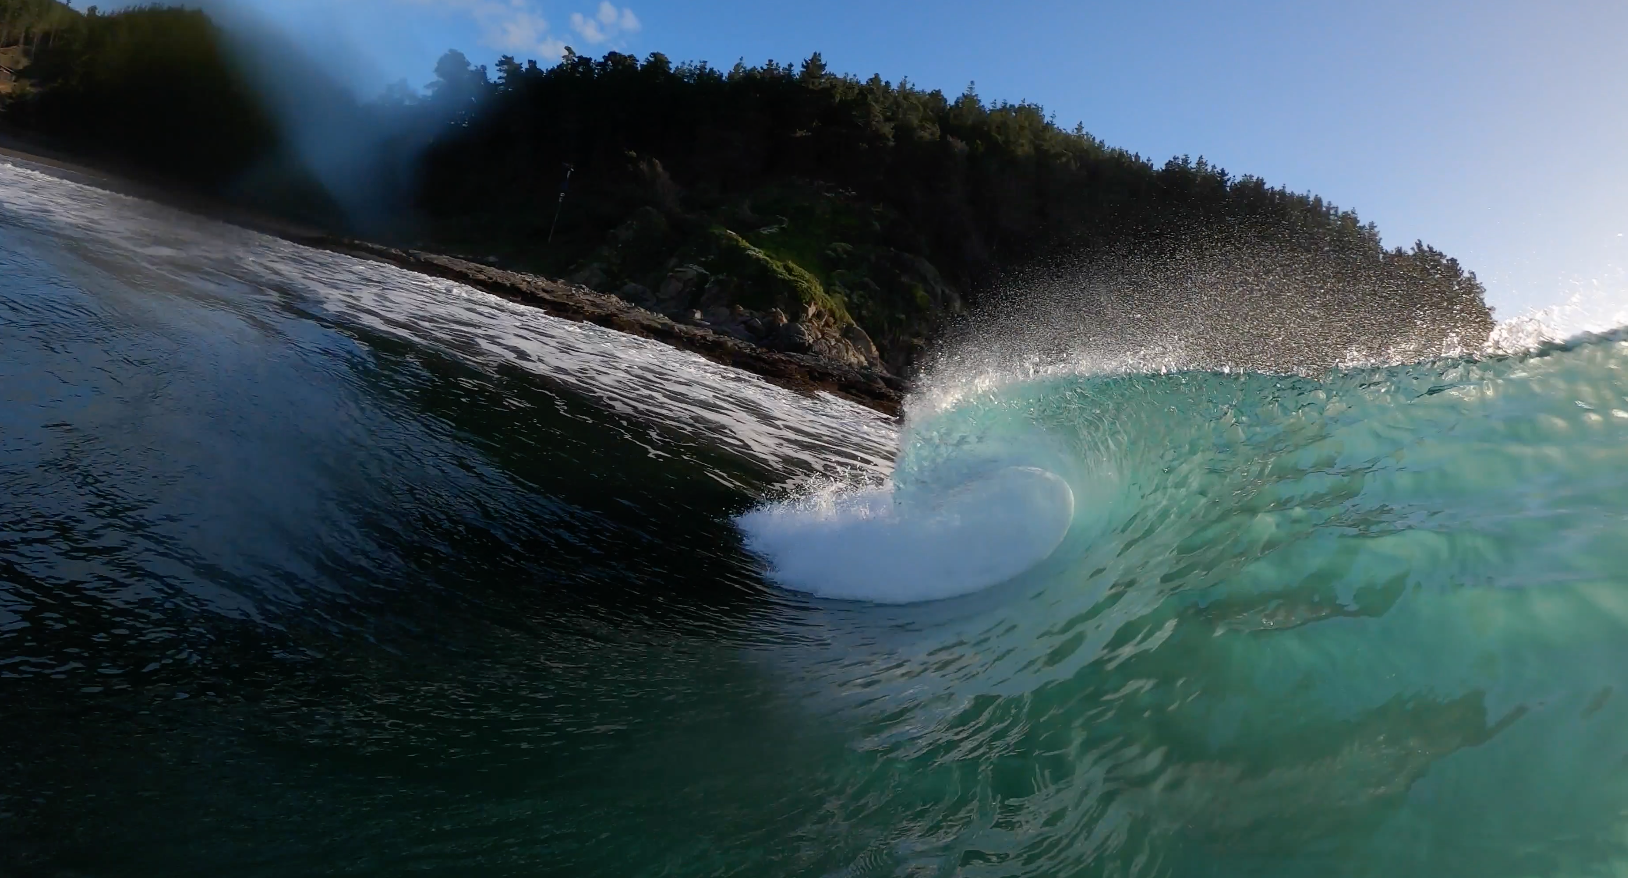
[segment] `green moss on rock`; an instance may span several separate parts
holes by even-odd
[[[853,324],[844,301],[828,292],[816,276],[795,262],[774,256],[727,228],[716,226],[709,231],[707,245],[708,253],[701,263],[720,282],[733,284],[731,300],[749,309],[763,311],[777,307],[793,315],[806,312],[811,305],[833,318],[839,326]]]

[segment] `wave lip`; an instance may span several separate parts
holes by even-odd
[[[1026,466],[1009,466],[945,490],[902,491],[892,486],[817,492],[794,500],[761,506],[736,519],[749,549],[769,562],[771,579],[784,587],[825,598],[896,604],[937,600],[968,594],[1013,578],[1048,558],[1069,533],[1075,510],[1074,494],[1065,480],[1047,470]]]

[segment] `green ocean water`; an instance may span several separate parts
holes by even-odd
[[[682,353],[532,313],[445,283],[296,247],[0,164],[0,875],[31,875],[1586,876],[1628,873],[1628,339],[1612,331],[1516,352],[1296,376],[1196,371],[1108,375],[1061,374],[946,392],[897,427],[837,401],[797,397]]]

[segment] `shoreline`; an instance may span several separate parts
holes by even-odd
[[[704,327],[681,323],[587,287],[425,251],[397,248],[341,236],[248,211],[214,197],[141,181],[135,173],[100,167],[93,161],[0,133],[0,159],[15,161],[28,168],[99,189],[159,203],[178,210],[317,249],[394,265],[414,272],[453,281],[538,309],[557,318],[589,323],[662,342],[755,375],[781,387],[801,393],[827,392],[893,417],[899,417],[909,384],[890,374],[855,367],[811,355],[780,352]]]

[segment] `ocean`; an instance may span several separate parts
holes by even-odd
[[[900,422],[829,395],[806,396],[658,343],[546,315],[451,282],[308,248],[0,162],[0,876],[714,876],[1584,876],[1628,874],[1628,335],[1610,321],[1560,332],[1509,323],[1488,350],[1311,372],[1071,366],[927,375]]]

